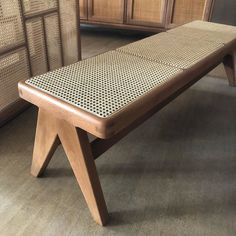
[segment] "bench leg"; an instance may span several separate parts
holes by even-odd
[[[235,50],[232,54],[225,57],[223,62],[227,76],[229,81],[229,85],[232,86],[236,86],[236,52]]]
[[[86,132],[73,126],[65,121],[57,119],[52,116],[45,111],[39,110],[35,143],[31,173],[35,176],[39,176],[46,167],[50,160],[59,143],[59,138],[64,149],[77,180],[94,220],[101,225],[106,225],[108,218],[108,213],[106,205],[100,183],[91,149],[91,146]]]
[[[56,119],[53,117],[49,115],[44,111],[40,109],[38,113],[38,118],[36,132],[34,147],[32,164],[31,169],[31,174],[36,177],[37,177],[41,176],[46,168],[52,157],[52,156],[60,143],[59,138],[58,140],[57,130]]]
[[[59,129],[59,137],[61,141],[65,151],[73,170],[84,196],[93,217],[96,222],[101,225],[105,225],[108,219],[108,214],[106,205],[100,183],[97,172],[88,137],[86,132],[80,129],[77,129],[71,125],[66,122],[61,122]]]

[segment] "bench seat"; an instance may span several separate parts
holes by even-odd
[[[225,46],[221,43],[216,42],[212,42],[205,40],[196,40],[190,36],[185,36],[178,34],[161,33],[153,36],[130,44],[126,46],[122,47],[116,50],[124,53],[136,56],[142,58],[146,60],[153,61],[181,69],[187,69],[194,65],[203,60],[208,56]]]
[[[197,31],[202,26],[207,35],[210,31],[204,26],[212,23],[198,22],[194,22],[168,32],[159,34],[153,36],[117,49],[117,50],[103,54],[33,78],[19,84],[20,96],[32,103],[47,110],[53,110],[55,115],[64,119],[76,126],[100,138],[107,139],[117,134],[141,117],[188,84],[194,83],[220,63],[226,55],[230,54],[236,43],[236,37],[228,43],[211,41],[211,37],[202,39],[196,39],[194,35],[184,34],[181,32],[193,26],[190,30]],[[217,28],[217,34],[226,35],[225,31],[229,31],[230,36],[234,34],[227,27],[213,23],[213,29]],[[135,109],[138,112],[135,117],[132,115]],[[218,32],[221,27],[223,33]],[[229,27],[235,30],[236,27]],[[179,33],[177,29],[181,29]]]
[[[196,40],[203,40],[217,43],[226,44],[230,43],[235,42],[236,38],[236,27],[234,26],[224,25],[216,23],[200,21],[195,21],[186,24],[182,26],[166,31],[169,33],[180,36],[181,35],[185,37],[190,37]]]
[[[183,71],[180,69],[157,63],[149,61],[143,60],[141,58],[126,54],[123,54],[118,51],[110,51],[110,52],[103,54],[57,70],[40,76],[35,77],[26,81],[26,84],[32,86],[57,98],[86,111],[100,118],[106,118],[111,116],[127,105],[145,94],[154,88],[160,86],[164,83],[174,78],[177,74]]]

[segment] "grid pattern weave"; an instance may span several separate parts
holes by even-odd
[[[13,0],[9,1],[1,1],[0,6],[0,50],[2,49],[11,48],[19,44],[24,43],[23,27],[22,18],[20,14],[19,7],[19,2],[16,0]]]
[[[23,0],[24,13],[29,14],[36,13],[50,9],[55,8],[58,6],[56,0]]]
[[[216,42],[211,42],[203,40],[195,40],[190,37],[185,37],[173,34],[161,33],[153,36],[117,49],[118,51],[129,54],[134,55],[146,59],[171,66],[183,69],[187,69],[222,47],[223,45]]]
[[[148,92],[152,89],[166,82],[182,71],[182,70],[153,62],[129,55],[120,53],[115,51],[112,51],[107,53],[79,62],[43,75],[38,76],[26,81],[26,83],[69,103],[100,117],[108,117],[141,96]]]
[[[46,48],[44,36],[43,31],[43,26],[42,19],[40,18],[35,18],[37,19],[28,20],[26,23],[27,35],[29,43],[29,48],[32,72],[34,76],[40,74],[44,73],[48,71],[47,65]]]
[[[78,4],[78,0],[60,0],[60,19],[62,35],[62,40],[64,60],[64,65],[69,65],[78,61],[80,57],[80,46],[78,43],[78,31],[79,27],[78,22],[77,9],[76,5]]]
[[[195,21],[184,25],[180,27],[175,28],[166,32],[177,35],[181,35],[188,38],[191,37],[196,39],[197,40],[202,40],[212,42],[225,44],[228,43],[236,38],[236,27],[214,23],[207,22],[203,21]]]
[[[200,29],[210,31],[217,32],[223,34],[227,33],[230,34],[234,35],[235,38],[236,36],[236,27],[234,26],[227,25],[223,24],[214,23],[205,21],[194,21],[190,23],[184,25],[184,27],[188,27],[196,29]]]
[[[19,97],[18,90],[16,84],[21,80],[23,80],[29,78],[28,63],[26,50],[23,48],[18,50],[17,50],[5,55],[2,57],[0,57],[0,111],[2,110],[12,103],[16,101]]]
[[[56,13],[51,14],[44,17],[45,21],[46,41],[48,53],[48,58],[50,69],[51,70],[53,70],[61,67],[62,65],[62,59],[61,42],[59,28],[59,23],[58,14]]]
[[[89,112],[97,116],[105,118],[112,115],[151,90],[174,78],[178,74],[197,63],[224,46],[223,42],[215,41],[211,41],[208,32],[212,32],[207,29],[192,29],[197,34],[198,30],[205,31],[204,38],[195,38],[195,35],[191,36],[186,34],[176,33],[162,33],[128,45],[118,49],[83,61],[33,78],[26,81],[26,83],[62,100]],[[218,34],[225,35],[217,31],[219,26],[214,26]],[[191,28],[186,26],[181,28],[191,29]]]
[[[173,7],[171,23],[179,25],[185,24],[184,23],[193,21],[195,19],[202,19],[202,14],[203,16],[204,9],[206,2],[206,0],[173,0]]]

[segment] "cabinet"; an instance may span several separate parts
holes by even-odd
[[[107,22],[112,23],[123,23],[124,15],[124,1],[126,0],[88,0],[88,20],[97,21]]]
[[[137,25],[164,27],[167,7],[167,0],[128,0],[127,5],[127,23]]]
[[[167,21],[168,28],[170,28],[190,22],[194,20],[209,20],[209,18],[212,6],[212,0],[169,0],[168,8]]]
[[[77,0],[23,0],[0,1],[0,127],[7,121],[18,113],[27,106],[27,103],[20,99],[17,87],[17,83],[30,77],[36,75],[76,62],[80,59],[80,50],[79,31],[78,22],[79,24],[78,13],[79,9]]]
[[[213,6],[215,0],[80,0],[80,7],[81,21],[82,23],[102,25],[119,28],[143,30],[157,32],[164,31],[167,29],[195,20],[209,20]]]
[[[88,18],[88,4],[87,0],[81,0],[79,1],[80,5],[80,19],[87,20]]]

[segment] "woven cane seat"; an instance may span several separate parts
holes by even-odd
[[[183,69],[187,69],[197,63],[223,46],[224,45],[216,42],[211,42],[203,40],[196,40],[189,37],[173,34],[165,33],[161,33],[153,36],[117,49],[118,51],[143,58],[148,60]]]
[[[195,38],[197,40],[201,40],[219,43],[225,44],[230,42],[236,38],[236,27],[232,26],[209,22],[201,21],[195,21],[184,25],[180,27],[175,28],[166,32],[177,35],[181,35],[188,38],[189,37]]]
[[[195,22],[182,27],[186,31],[191,30],[196,33],[192,35],[182,34],[174,30],[167,33],[162,33],[128,45],[115,50],[59,69],[33,78],[26,81],[27,84],[32,86],[63,101],[82,109],[99,117],[106,118],[111,116],[139,98],[145,95],[153,89],[176,77],[176,75],[191,67],[204,59],[208,56],[216,52],[225,45],[221,42],[212,40],[208,35],[210,25],[200,22]],[[214,33],[224,35],[220,30],[218,24],[213,24]],[[205,32],[204,37],[197,39],[196,36],[199,30]],[[231,27],[224,26],[226,32],[230,35],[235,33],[231,33]]]
[[[183,70],[143,59],[130,55],[121,53],[117,51],[110,51],[110,52],[94,57],[48,73],[43,75],[37,76],[26,81],[26,83],[51,95],[100,117],[108,117],[122,108],[156,87],[161,85]]]

